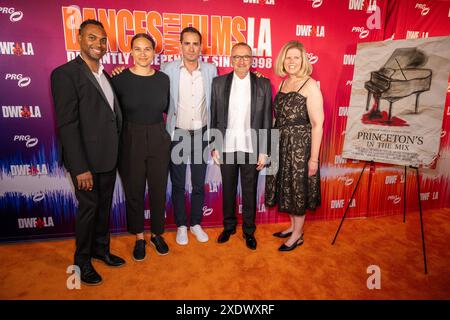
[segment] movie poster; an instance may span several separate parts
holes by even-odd
[[[450,67],[450,37],[434,37],[430,38],[363,43],[358,45],[343,151],[343,157],[352,159],[372,161],[399,165],[422,166],[431,166],[438,156]]]

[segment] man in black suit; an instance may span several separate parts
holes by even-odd
[[[272,101],[271,86],[269,80],[249,72],[252,62],[252,49],[245,43],[236,43],[232,49],[232,64],[234,71],[228,74],[214,78],[212,86],[211,109],[211,128],[215,130],[216,139],[214,144],[213,159],[221,167],[223,198],[223,219],[224,229],[217,239],[219,243],[227,242],[232,234],[236,233],[237,219],[235,212],[239,170],[241,177],[243,212],[243,234],[248,248],[255,250],[257,245],[254,235],[255,229],[256,199],[258,171],[263,169],[269,152],[269,133],[272,123],[272,114],[271,107]],[[223,144],[219,142],[223,136]]]
[[[81,282],[90,285],[96,285],[102,282],[101,276],[96,272],[91,263],[91,258],[95,258],[113,267],[122,266],[126,261],[110,253],[109,221],[113,192],[115,183],[119,141],[122,119],[120,108],[108,75],[103,69],[100,60],[106,51],[107,36],[102,24],[95,20],[86,20],[80,26],[79,32],[80,54],[77,58],[55,69],[51,75],[51,85],[59,137],[59,151],[60,158],[71,175],[78,204],[75,229],[76,239],[75,265],[80,267]]]

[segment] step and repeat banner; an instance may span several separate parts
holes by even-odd
[[[271,79],[274,93],[282,80],[272,71],[276,56],[284,43],[295,38],[304,44],[314,69],[312,76],[319,81],[324,98],[325,121],[321,158],[322,206],[307,219],[333,219],[341,217],[349,201],[364,162],[344,158],[342,154],[357,45],[361,43],[397,39],[414,39],[450,35],[449,1],[333,0],[247,0],[99,1],[92,0],[46,1],[5,0],[0,3],[0,133],[0,241],[7,241],[73,236],[76,204],[72,185],[65,170],[57,165],[55,117],[50,90],[50,73],[56,67],[76,57],[79,51],[77,28],[84,19],[93,18],[102,21],[108,36],[108,51],[102,61],[108,71],[119,65],[131,66],[130,41],[134,33],[147,32],[156,40],[155,68],[168,61],[180,58],[179,32],[189,24],[200,30],[203,36],[203,60],[217,65],[220,75],[231,71],[230,53],[233,44],[244,40],[253,48],[253,68]],[[362,176],[359,189],[350,205],[349,217],[368,217],[401,213],[406,198],[408,211],[418,209],[416,180],[411,169],[405,174],[402,166],[375,163]],[[448,95],[444,109],[439,152],[434,168],[421,168],[421,198],[424,209],[450,207],[450,119],[450,95]],[[219,168],[211,163],[208,168],[205,186],[206,198],[203,210],[205,226],[220,226],[222,221],[221,178]],[[111,227],[113,232],[126,231],[124,196],[119,177],[114,193]],[[286,216],[264,206],[264,176],[260,176],[258,187],[257,223],[286,221]],[[170,197],[170,181],[167,193],[167,229],[175,228]],[[407,194],[403,194],[403,184],[407,182]],[[146,210],[147,219],[152,212]],[[191,186],[187,182],[187,194]]]

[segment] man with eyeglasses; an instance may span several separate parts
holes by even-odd
[[[216,135],[223,137],[223,145],[219,139],[215,139],[212,155],[214,162],[220,166],[222,178],[223,210],[223,221],[224,229],[217,239],[219,243],[226,243],[232,234],[236,233],[237,222],[236,211],[236,197],[239,173],[242,193],[243,236],[249,249],[256,250],[257,242],[254,235],[256,228],[255,224],[257,183],[259,171],[264,168],[269,151],[269,132],[272,122],[272,113],[271,108],[272,98],[270,81],[266,78],[257,76],[249,71],[252,63],[252,49],[248,44],[240,42],[234,45],[231,51],[233,72],[215,78],[212,83],[211,106],[211,129],[216,131]]]

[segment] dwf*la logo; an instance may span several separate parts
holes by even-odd
[[[31,42],[0,42],[0,54],[2,55],[6,55],[25,56],[34,55],[34,53],[33,46]]]
[[[370,31],[366,29],[363,27],[353,27],[351,31],[352,32],[360,33],[359,34],[359,38],[362,39],[363,39],[367,38],[370,32]]]
[[[311,37],[309,36],[321,37],[325,37],[325,27],[320,25],[297,25],[296,28],[296,36]]]
[[[28,148],[30,148],[35,147],[38,143],[38,138],[34,137],[32,137],[29,135],[15,135],[13,139],[14,142],[25,142],[25,146]]]
[[[50,216],[48,217],[39,217],[23,218],[19,218],[18,221],[18,225],[19,229],[39,229],[43,228],[54,227],[54,223],[52,217]]]
[[[356,55],[352,54],[344,54],[343,61],[343,65],[354,65],[355,63],[355,61]]]
[[[345,199],[333,199],[335,200],[331,200],[330,204],[330,208],[333,209],[340,209],[344,208],[344,205],[347,205],[349,201],[345,201]],[[352,207],[356,207],[356,199],[352,199],[352,200],[349,206],[350,208]]]
[[[10,17],[9,18],[11,22],[17,22],[23,19],[23,12],[21,11],[16,11],[15,8],[1,7],[0,8],[0,13],[3,14],[9,14]]]
[[[18,86],[22,88],[25,87],[29,86],[31,83],[31,77],[25,76],[22,74],[13,74],[7,73],[5,77],[5,80],[8,80],[17,81]]]
[[[10,165],[10,168],[11,176],[35,176],[48,175],[48,165],[46,164],[34,164],[28,165]]]
[[[349,0],[348,10],[358,10],[360,11],[365,10],[369,12],[370,11],[374,11],[376,10],[377,2],[376,0]]]
[[[39,106],[2,106],[2,112],[3,118],[40,118],[42,117],[41,113],[40,108]]]
[[[275,0],[243,0],[243,3],[248,4],[253,4],[270,5],[275,5]]]

